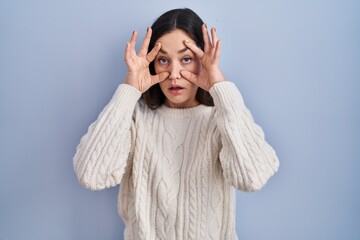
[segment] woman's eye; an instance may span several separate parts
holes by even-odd
[[[168,62],[169,61],[165,58],[159,58],[158,61],[160,64],[167,64]]]
[[[187,57],[186,57],[182,59],[183,63],[190,63],[192,59],[193,58]]]

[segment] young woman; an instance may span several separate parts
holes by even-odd
[[[92,190],[99,190],[120,184],[119,203],[119,212],[126,226],[124,235],[127,239],[237,239],[235,227],[235,198],[234,187],[243,191],[254,191],[263,187],[271,176],[277,171],[279,164],[275,151],[265,140],[262,129],[254,122],[251,114],[245,106],[240,93],[233,83],[226,80],[219,66],[221,43],[218,39],[214,28],[209,31],[201,19],[191,9],[175,9],[161,15],[148,30],[138,54],[135,49],[138,32],[133,32],[130,42],[126,46],[125,55],[128,71],[123,84],[120,84],[113,97],[81,140],[74,157],[74,168],[81,184]]]

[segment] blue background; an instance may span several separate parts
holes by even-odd
[[[237,192],[237,232],[241,240],[272,240],[337,239],[360,240],[360,152],[359,139],[360,101],[360,1],[340,0],[209,1],[168,1],[160,0],[146,1],[92,0],[40,1],[0,0],[0,195],[0,240],[94,239],[113,240],[123,238],[123,223],[117,213],[117,188],[94,192],[82,188],[76,178],[72,165],[72,158],[80,138],[109,100],[127,72],[123,58],[124,47],[134,29],[139,30],[142,38],[147,27],[162,13],[172,8],[189,7],[196,11],[209,26],[215,26],[223,43],[221,66],[228,79],[236,83],[255,119],[264,129],[267,139],[277,151],[281,163],[279,171],[263,190],[253,193]]]

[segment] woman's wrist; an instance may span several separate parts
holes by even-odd
[[[224,75],[220,69],[216,72],[218,73],[213,74],[212,80],[213,79],[211,82],[210,87],[211,88],[217,83],[226,81],[226,79]]]
[[[123,82],[123,83],[131,86],[135,88],[140,91],[139,88],[138,84],[136,84],[136,82],[134,80],[134,76],[129,76],[129,73],[128,73],[125,78]]]

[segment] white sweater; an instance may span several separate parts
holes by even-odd
[[[240,93],[234,84],[228,81],[215,84],[209,91],[214,100],[215,107],[200,105],[192,108],[182,109],[169,108],[164,105],[155,110],[149,109],[140,98],[142,93],[130,85],[121,84],[108,104],[103,110],[96,121],[90,125],[87,133],[82,137],[73,160],[75,171],[82,185],[93,190],[99,190],[121,184],[118,205],[120,215],[126,226],[124,235],[126,240],[171,239],[214,239],[218,240],[237,239],[235,227],[235,198],[234,187],[243,191],[255,191],[264,186],[269,178],[277,171],[279,164],[275,151],[265,140],[262,129],[254,122],[251,114],[245,106]]]

